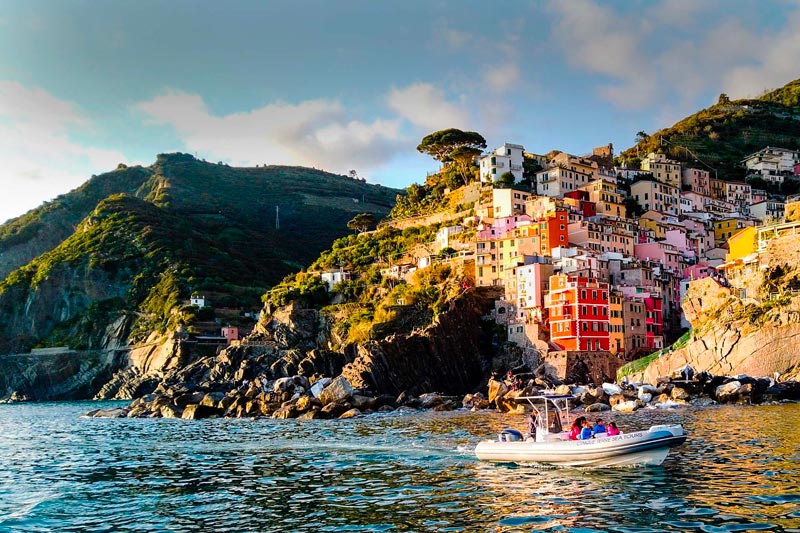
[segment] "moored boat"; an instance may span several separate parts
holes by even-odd
[[[524,437],[520,432],[513,430],[503,430],[495,440],[484,440],[476,446],[475,453],[479,459],[498,462],[532,462],[560,466],[598,467],[642,465],[660,465],[666,458],[670,449],[683,443],[687,436],[681,425],[655,425],[646,430],[610,436],[601,433],[593,438],[582,440],[569,440],[564,428],[569,426],[569,401],[572,395],[542,395],[518,398],[531,404],[535,418],[535,434]]]

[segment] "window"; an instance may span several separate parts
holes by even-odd
[[[582,329],[584,332],[588,331],[588,323],[586,322],[582,322]]]

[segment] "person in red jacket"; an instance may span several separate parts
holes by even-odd
[[[580,436],[585,418],[586,417],[581,416],[576,419],[573,423],[570,429],[568,436],[569,440],[578,440]]]

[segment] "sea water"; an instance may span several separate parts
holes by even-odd
[[[524,416],[483,412],[396,412],[340,421],[256,420],[93,419],[79,416],[91,409],[113,403],[0,404],[0,531],[65,531],[98,532],[154,531],[273,532],[499,531],[622,532],[695,531],[699,532],[800,531],[800,404],[649,411],[611,416],[625,432],[660,423],[682,423],[690,435],[686,443],[672,451],[662,466],[598,470],[552,469],[479,462],[471,453],[477,441],[508,426],[525,429]]]

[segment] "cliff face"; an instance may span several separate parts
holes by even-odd
[[[461,394],[475,390],[491,361],[485,356],[492,351],[480,327],[480,316],[486,312],[483,302],[475,298],[466,298],[453,303],[451,309],[441,315],[437,321],[424,329],[407,334],[397,334],[379,341],[372,341],[354,347],[355,355],[354,361],[345,366],[342,373],[354,386],[373,390],[379,393],[398,394],[405,391],[415,395],[434,391],[446,394]]]
[[[0,401],[43,401],[84,399],[91,398],[102,385],[111,379],[114,373],[128,364],[125,354],[114,351],[96,352],[70,352],[57,354],[0,356]]]
[[[696,372],[707,371],[714,375],[731,375],[744,374],[755,377],[770,376],[779,371],[782,380],[800,380],[800,298],[794,298],[790,305],[776,313],[767,324],[756,326],[745,320],[727,321],[711,327],[682,348],[659,358],[648,366],[643,376],[644,382],[655,383],[660,376],[667,376],[689,364]]]
[[[686,345],[653,361],[639,377],[653,384],[659,377],[671,375],[688,364],[697,372],[707,371],[714,375],[731,375],[744,374],[755,377],[772,377],[777,371],[783,380],[797,380],[800,376],[800,290],[800,269],[797,265],[800,257],[800,236],[788,235],[770,241],[755,267],[731,273],[728,281],[738,290],[732,290],[711,278],[692,282],[683,305],[684,313],[693,326],[692,336]],[[739,297],[745,288],[748,297]]]

